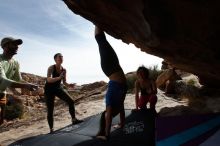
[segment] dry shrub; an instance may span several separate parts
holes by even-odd
[[[5,111],[5,119],[10,120],[12,120],[17,118],[21,118],[24,112],[24,108],[23,104],[19,103],[13,103],[11,104],[6,106]]]

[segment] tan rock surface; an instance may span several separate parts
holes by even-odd
[[[210,86],[219,86],[220,76],[220,58],[219,60],[220,53],[219,49],[220,35],[220,8],[219,10],[220,0],[202,0],[204,1],[192,0],[188,1],[184,0],[110,0],[64,0],[68,7],[75,13],[81,16],[102,28],[109,34],[114,37],[121,40],[126,43],[132,43],[145,52],[162,58],[173,64],[176,67],[181,70],[195,74],[202,78],[202,84]]]

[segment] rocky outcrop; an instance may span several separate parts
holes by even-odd
[[[121,40],[126,43],[132,43],[134,44],[143,51],[150,54],[158,56],[170,62],[176,67],[180,69],[200,76],[203,80],[203,84],[208,85],[215,85],[219,86],[220,76],[220,62],[219,58],[220,54],[219,48],[220,36],[220,8],[219,10],[220,0],[63,0],[74,13],[78,14],[97,25],[109,34],[114,37]]]
[[[98,81],[100,82],[89,83],[91,84],[86,84],[82,85],[82,86],[81,90],[84,91],[91,91],[97,89],[101,87],[101,88],[105,88],[103,90],[107,89],[106,88],[106,84],[107,86],[106,82],[102,81]]]
[[[43,86],[45,84],[46,78],[47,77],[44,77],[32,74],[28,73],[26,73],[22,72],[21,75],[23,80],[25,80],[27,82],[39,85],[39,86]]]
[[[75,102],[76,103],[77,103],[82,100],[101,99],[104,98],[104,91],[106,91],[107,87],[107,83],[103,81],[98,81],[100,82],[89,83],[91,84],[86,84],[79,86],[77,86],[73,89],[75,90],[68,90],[70,94],[73,98]]]
[[[157,87],[163,89],[164,87],[165,92],[168,93],[175,93],[175,87],[176,81],[181,80],[181,77],[177,74],[175,70],[171,69],[167,69],[163,71],[157,78],[156,83]]]
[[[22,71],[21,76],[22,74],[22,79],[27,82],[35,84],[39,86],[38,90],[32,91],[29,90],[24,88],[21,89],[21,95],[37,96],[42,96],[44,95],[44,91],[43,87],[45,83],[46,79],[45,77],[40,77],[42,76],[35,75],[28,73],[23,73]]]
[[[182,80],[181,76],[178,74],[176,70],[171,69],[167,69],[165,70],[158,76],[156,81],[157,87],[158,87],[166,83],[166,81],[170,80],[168,81],[173,82],[174,82],[178,80]]]

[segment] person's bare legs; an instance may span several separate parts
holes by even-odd
[[[107,107],[106,108],[106,118],[105,133],[105,137],[108,138],[110,134],[112,122],[113,117],[114,117],[120,113],[120,118],[121,120],[121,115],[123,118],[123,112],[118,108],[114,108],[110,106],[109,106]],[[122,115],[121,114],[122,112]]]
[[[150,104],[150,108],[155,115],[157,115],[156,109],[157,97],[156,95],[152,95],[149,100]]]
[[[112,119],[114,117],[118,114],[122,112],[120,110],[116,108],[112,108],[111,106],[107,106],[106,109],[106,111],[104,111],[101,117],[100,124],[100,129],[97,135],[96,134],[97,138],[99,138],[105,140],[107,140],[110,134],[111,129]],[[105,117],[102,117],[103,116]]]
[[[105,123],[106,119],[105,121],[105,115],[106,111],[102,112],[100,120],[100,124],[98,134],[97,132],[96,136],[101,136],[105,135]]]
[[[124,104],[122,108],[120,111],[120,119],[119,128],[123,128],[125,123],[125,115]]]
[[[112,107],[111,106],[107,106],[106,109],[106,122],[105,120],[106,124],[105,129],[105,134],[106,138],[108,138],[110,134],[111,127],[113,115],[112,114]]]
[[[4,118],[5,106],[4,105],[2,106],[1,104],[0,109],[1,109],[0,114],[0,124],[1,126],[4,122]]]

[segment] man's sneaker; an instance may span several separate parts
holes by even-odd
[[[49,134],[53,134],[54,133],[54,129],[52,128],[51,127],[50,132]]]
[[[73,125],[83,122],[83,120],[79,120],[75,118],[73,120],[72,118],[72,123]]]

